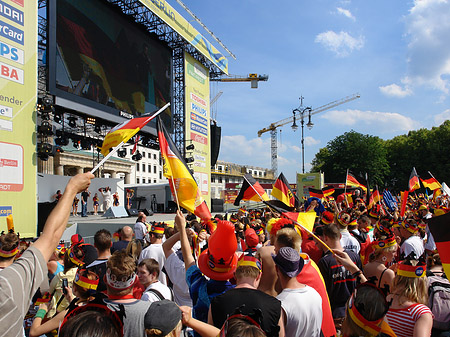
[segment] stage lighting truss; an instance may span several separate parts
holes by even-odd
[[[44,120],[38,128],[38,133],[44,136],[49,136],[53,135],[53,132],[52,125],[48,120]]]
[[[137,161],[141,160],[142,158],[142,154],[138,151],[132,156],[132,160]]]
[[[82,149],[85,150],[90,150],[92,145],[92,143],[90,139],[88,138],[82,138],[80,144]]]
[[[189,158],[185,158],[186,165],[187,164],[189,164],[194,162],[196,160],[192,157],[187,157]]]
[[[73,116],[67,118],[69,122],[68,123],[69,127],[74,128],[78,127],[77,126],[76,122],[77,120],[77,118]]]
[[[127,150],[124,148],[123,148],[117,151],[117,153],[118,157],[123,158],[125,158],[127,154]]]
[[[53,156],[53,147],[51,144],[47,143],[39,143],[37,148],[38,148],[37,154],[40,160],[41,159],[43,161],[47,161],[49,156]]]

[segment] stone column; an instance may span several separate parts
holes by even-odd
[[[117,172],[112,170],[111,172],[110,170],[111,178],[117,178]]]
[[[76,169],[76,174],[80,174],[84,173],[84,171],[83,167],[77,166]]]
[[[131,174],[126,172],[125,173],[125,184],[131,184]]]
[[[62,165],[56,165],[55,168],[55,175],[63,176],[64,174],[64,166]]]

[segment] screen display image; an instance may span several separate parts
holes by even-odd
[[[172,50],[154,35],[146,31],[136,23],[102,0],[58,0],[54,2],[56,22],[56,48],[49,51],[55,55],[54,59],[50,58],[50,67],[54,72],[54,81],[48,85],[55,95],[100,109],[121,116],[126,112],[136,117],[155,110],[171,101],[172,86],[171,81],[171,68]],[[163,115],[165,124],[171,126],[170,108]]]

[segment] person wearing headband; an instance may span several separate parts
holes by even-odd
[[[392,283],[395,276],[395,272],[387,267],[391,264],[396,255],[398,247],[395,237],[391,229],[389,235],[383,235],[373,242],[372,243],[373,252],[369,255],[369,262],[365,265],[363,270],[365,275],[369,280],[372,276],[376,278],[377,285],[380,289],[386,286],[386,285],[392,288]]]
[[[153,258],[158,262],[160,269],[159,280],[162,284],[167,285],[167,279],[166,274],[161,270],[163,270],[166,258],[162,246],[162,241],[164,234],[165,227],[164,223],[156,223],[151,226],[151,230],[148,234],[150,241],[150,245],[144,249],[142,251],[139,258],[139,263],[146,259]]]
[[[409,258],[398,263],[397,273],[394,279],[391,295],[388,296],[388,300],[392,300],[392,304],[386,315],[389,324],[398,337],[415,336],[430,336],[433,323],[433,316],[431,311],[426,305],[428,302],[428,291],[426,273],[426,265],[418,261]]]
[[[13,264],[15,258],[19,252],[18,246],[19,244],[19,237],[15,233],[11,233],[4,234],[0,236],[0,270],[1,270]]]
[[[39,304],[39,309],[31,326],[30,331],[30,337],[37,337],[49,333],[54,330],[58,329],[66,314],[72,309],[86,304],[92,299],[97,289],[99,278],[95,273],[84,269],[78,269],[74,279],[72,288],[67,287],[65,297],[70,304],[68,308],[60,312],[55,316],[43,324],[43,318],[45,317],[48,307],[49,302],[38,299],[38,302],[44,302]]]
[[[143,328],[145,314],[150,306],[151,302],[135,299],[133,295],[133,289],[138,281],[138,277],[136,273],[136,265],[134,259],[124,251],[117,251],[108,259],[105,280],[107,288],[108,299],[103,300],[111,310],[119,312],[123,309],[125,315],[123,323],[124,337],[145,337],[145,332]]]
[[[413,251],[416,257],[422,256],[425,250],[423,241],[419,235],[419,227],[414,219],[406,219],[401,221],[394,225],[395,226],[399,227],[400,235],[403,241],[400,248],[400,252],[404,257],[408,256]]]

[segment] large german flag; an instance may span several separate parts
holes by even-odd
[[[450,213],[446,213],[446,214],[434,217],[428,220],[428,225],[436,244],[437,249],[439,253],[444,270],[446,275],[450,275]]]
[[[295,194],[293,192],[287,180],[283,174],[281,172],[273,187],[271,195],[279,200],[289,207],[298,207],[299,205],[299,201]]]
[[[163,163],[163,173],[168,179],[171,190],[174,197],[182,207],[204,220],[207,221],[211,220],[211,215],[207,205],[203,199],[199,188],[195,180],[186,164],[162,123],[161,119],[158,117],[157,125],[158,129],[158,136]]]
[[[409,178],[408,187],[408,191],[411,192],[420,188],[420,184],[418,175],[414,166],[413,168]]]
[[[243,183],[240,191],[238,195],[235,200],[234,205],[238,207],[241,200],[250,200],[258,202],[263,201],[268,201],[269,197],[261,185],[255,180],[251,174],[245,174]]]
[[[367,191],[367,187],[362,183],[363,179],[361,178],[358,179],[355,174],[351,173],[353,172],[348,171],[346,179],[346,186],[354,187],[358,187],[364,190],[365,191]]]
[[[439,180],[435,179],[428,171],[428,174],[422,178],[420,178],[421,181],[424,187],[428,188],[433,191],[438,189],[443,187],[442,186],[438,181]]]

